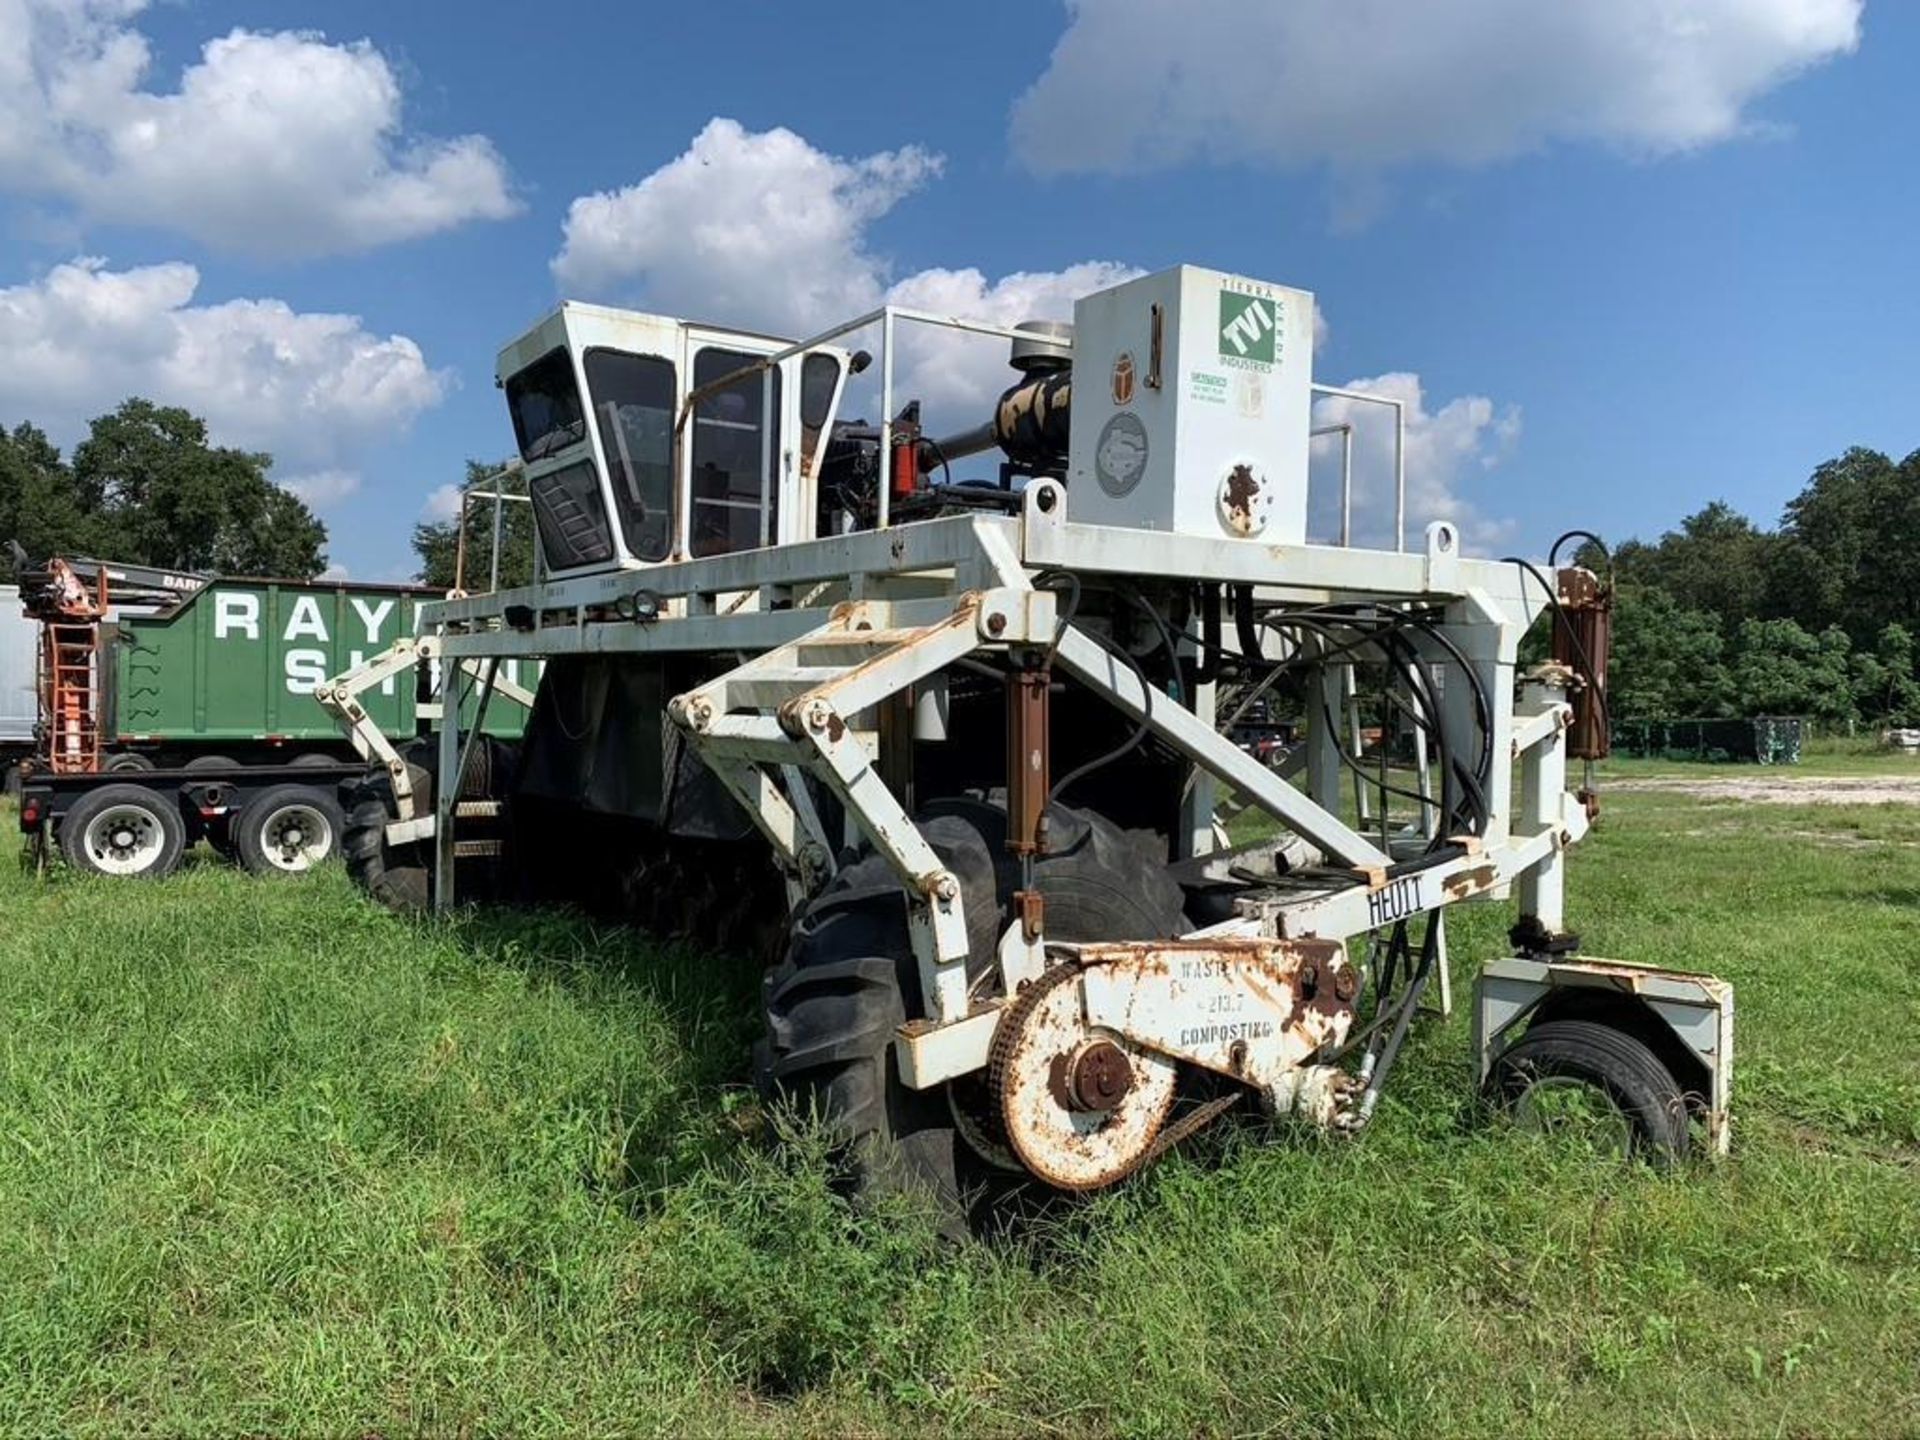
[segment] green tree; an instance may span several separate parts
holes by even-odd
[[[1886,454],[1857,447],[1818,467],[1803,490],[1786,506],[1781,529],[1781,550],[1774,563],[1770,599],[1773,613],[1795,616],[1808,630],[1841,624],[1859,645],[1871,642],[1889,623],[1920,629],[1920,451],[1895,464]]]
[[[1620,580],[1660,588],[1684,609],[1711,612],[1728,634],[1744,620],[1762,614],[1768,594],[1769,563],[1775,539],[1720,500],[1683,519],[1679,530],[1666,532],[1654,546],[1632,540],[1622,543],[1613,560]]]
[[[530,504],[511,499],[503,504],[499,578],[501,589],[527,585],[532,582],[535,529]],[[423,583],[442,590],[455,587],[459,524],[456,519],[416,524],[412,544],[421,561],[420,578]],[[465,586],[469,591],[484,590],[488,584],[493,546],[494,505],[490,499],[476,498],[468,505]],[[524,493],[524,487],[516,477],[500,475],[501,467],[469,459],[461,490],[490,492],[497,488],[508,494]],[[496,488],[496,475],[503,482]]]
[[[209,445],[205,423],[187,411],[134,398],[92,422],[88,437],[73,451],[72,474],[83,503],[100,515],[98,546],[110,559],[227,574],[311,578],[325,568],[325,528],[302,501],[268,480],[271,456]]]
[[[1809,715],[1835,724],[1856,719],[1851,669],[1851,642],[1845,631],[1833,625],[1814,635],[1792,619],[1744,621],[1737,632],[1732,677],[1742,714]]]
[[[58,450],[39,429],[23,421],[10,432],[0,431],[0,568],[11,569],[12,560],[4,542],[15,540],[36,564],[52,554],[86,552],[97,548],[99,517],[87,507],[70,469],[63,462]]]
[[[1879,723],[1905,725],[1920,721],[1920,679],[1915,672],[1915,646],[1912,633],[1900,624],[1890,624],[1883,628],[1872,650],[1860,650],[1853,656],[1853,691],[1856,706],[1863,718]]]
[[[1609,665],[1609,710],[1619,718],[1716,717],[1728,712],[1734,690],[1723,658],[1724,646],[1718,618],[1710,612],[1684,607],[1662,589],[1629,584],[1620,587],[1616,600],[1612,655]]]

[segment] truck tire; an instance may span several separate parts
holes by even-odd
[[[122,752],[109,756],[102,767],[106,772],[115,773],[147,772],[156,768],[152,760],[145,755],[133,752]]]
[[[60,846],[65,857],[74,868],[91,873],[127,878],[158,879],[176,871],[186,850],[186,830],[175,797],[135,784],[111,784],[87,794],[70,808],[59,824]]]
[[[1534,1025],[1495,1059],[1486,1085],[1488,1098],[1522,1125],[1548,1132],[1580,1131],[1591,1141],[1641,1157],[1664,1169],[1684,1159],[1690,1146],[1689,1114],[1681,1085],[1654,1053],[1637,1038],[1604,1024],[1579,1020],[1554,1020]]]
[[[343,763],[331,755],[319,752],[307,752],[296,756],[288,763],[297,768],[312,768],[328,766]]]
[[[959,1114],[976,1113],[980,1088],[974,1076],[948,1087],[915,1092],[900,1077],[892,1044],[898,1025],[926,1013],[907,929],[905,896],[887,861],[871,854],[844,869],[798,919],[786,961],[766,978],[764,993],[766,1036],[756,1055],[757,1082],[767,1098],[782,1098],[825,1124],[846,1164],[845,1181],[856,1200],[907,1191],[925,1199],[944,1233],[958,1236],[979,1223],[1008,1184],[1004,1166],[969,1144]],[[1061,941],[1156,939],[1185,931],[1181,892],[1160,861],[1098,815],[1055,807],[1048,813],[1054,849],[1035,863],[1035,883],[1046,897],[1046,934]],[[978,978],[992,966],[1018,873],[1005,849],[1006,817],[1001,808],[970,800],[930,805],[919,818],[920,832],[960,881],[970,937],[969,974]]]
[[[340,853],[346,820],[340,804],[322,788],[289,784],[269,788],[245,806],[231,824],[234,849],[242,866],[254,875],[302,874]]]
[[[190,772],[238,768],[238,762],[231,757],[215,754],[207,754],[193,757],[185,762],[181,768],[185,771]]]

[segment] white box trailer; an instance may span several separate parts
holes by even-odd
[[[0,586],[0,768],[13,764],[32,749],[37,714],[35,681],[39,626],[22,612],[18,586]]]

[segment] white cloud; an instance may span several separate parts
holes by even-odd
[[[912,145],[851,161],[826,154],[784,127],[754,134],[731,119],[713,118],[686,151],[633,186],[574,199],[565,218],[563,247],[551,264],[559,284],[575,293],[637,292],[653,304],[708,318],[792,332],[877,305],[887,267],[866,248],[865,227],[940,172],[942,159]]]
[[[297,475],[279,477],[280,484],[303,501],[311,508],[318,510],[328,509],[358,491],[361,478],[356,471],[335,468],[316,471]]]
[[[0,186],[69,203],[86,218],[174,229],[216,248],[279,258],[354,251],[517,212],[504,163],[490,141],[478,134],[441,139],[413,134],[403,126],[401,86],[388,60],[367,41],[333,45],[316,33],[235,31],[207,43],[171,93],[146,88],[152,57],[146,38],[130,26],[145,0],[0,0]]]
[[[1483,552],[1499,544],[1512,531],[1511,521],[1488,517],[1462,495],[1465,480],[1496,467],[1510,454],[1521,433],[1521,414],[1517,406],[1500,407],[1484,395],[1461,396],[1431,411],[1418,374],[1397,372],[1347,382],[1343,388],[1402,401],[1406,423],[1407,547],[1421,549],[1425,524],[1442,519],[1457,523],[1467,549]],[[1352,425],[1352,538],[1354,544],[1389,549],[1394,545],[1394,412],[1389,406],[1330,395],[1316,400],[1313,411],[1314,428]],[[1309,525],[1313,539],[1331,541],[1338,536],[1341,440],[1336,434],[1314,440]]]
[[[990,282],[980,270],[927,269],[908,275],[888,288],[887,299],[902,306],[1010,326],[1029,319],[1072,320],[1074,299],[1141,274],[1138,269],[1106,261],[1089,261],[1051,272],[1016,272]],[[1007,341],[918,326],[899,327],[895,387],[899,396],[924,400],[924,416],[933,429],[966,428],[990,417],[992,403],[1018,376],[1007,366]]]
[[[336,562],[328,565],[317,578],[323,581],[346,581],[352,577],[347,566]]]
[[[1073,298],[1140,272],[1110,261],[1086,261],[1056,271],[1020,272],[993,279],[974,269],[924,269],[900,278],[869,242],[868,227],[940,174],[943,159],[911,145],[854,159],[831,156],[785,128],[752,133],[731,119],[715,118],[696,136],[686,152],[631,187],[575,199],[552,268],[560,285],[581,298],[620,300],[687,317],[799,336],[887,302],[1010,325],[1031,318],[1071,319]],[[968,425],[986,417],[986,407],[1013,378],[1002,341],[906,325],[897,336],[895,394],[924,400],[930,425]]]
[[[1863,0],[1367,0],[1188,0],[1068,0],[1069,23],[1043,74],[1013,108],[1011,131],[1015,152],[1033,170],[1126,173],[1196,161],[1306,167],[1324,164],[1353,177],[1411,161],[1480,166],[1558,142],[1597,142],[1647,156],[1688,151],[1747,133],[1749,103],[1804,70],[1857,46]],[[1341,203],[1359,214],[1378,203],[1361,179]]]
[[[443,483],[434,489],[428,496],[421,509],[420,520],[431,523],[443,523],[456,519],[460,512],[462,501],[462,487],[452,483]]]
[[[352,315],[298,312],[277,299],[238,299],[210,305],[192,304],[200,276],[192,265],[176,262],[112,271],[100,259],[83,259],[57,266],[40,280],[0,289],[0,349],[10,360],[0,371],[0,416],[31,419],[64,444],[79,438],[89,417],[111,410],[130,394],[186,408],[205,418],[215,443],[271,452],[288,484],[324,506],[352,492],[355,461],[405,430],[418,414],[441,401],[452,380],[429,367],[417,343],[403,335],[377,336]]]

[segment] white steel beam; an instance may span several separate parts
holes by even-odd
[[[1352,867],[1385,871],[1392,863],[1387,855],[1340,820],[1238,748],[1167,695],[1142,686],[1131,668],[1077,627],[1070,626],[1062,633],[1056,654],[1059,665],[1134,717],[1145,718],[1151,729],[1187,757],[1256,802],[1283,823]]]

